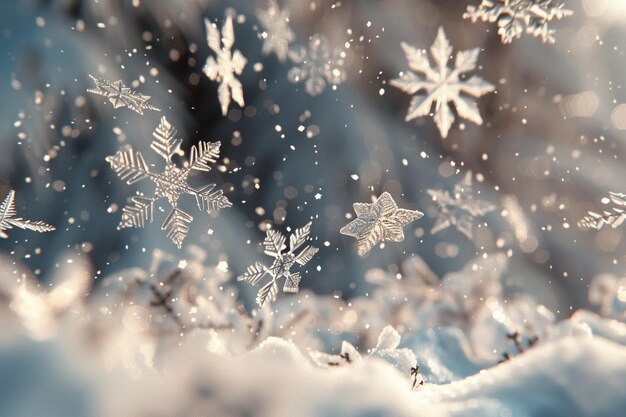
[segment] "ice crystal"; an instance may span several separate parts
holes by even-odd
[[[431,67],[429,60],[425,51],[413,47],[402,41],[401,45],[406,55],[409,67],[413,71],[408,71],[399,78],[389,81],[392,85],[411,95],[424,90],[425,94],[415,95],[412,99],[405,120],[409,121],[421,117],[429,115],[434,104],[434,119],[442,137],[446,138],[454,119],[448,103],[452,104],[459,116],[479,125],[483,123],[477,104],[472,98],[477,98],[494,90],[494,86],[476,75],[466,79],[461,75],[476,68],[479,48],[457,52],[453,69],[446,66],[453,49],[445,35],[444,30],[440,27],[436,38],[430,50],[436,67]]]
[[[541,38],[544,43],[555,43],[554,30],[549,28],[548,24],[553,20],[558,20],[573,14],[571,10],[563,8],[563,5],[551,0],[482,0],[481,4],[477,7],[473,5],[468,6],[463,16],[466,19],[471,19],[473,23],[480,19],[484,22],[497,23],[498,30],[502,43],[507,44],[520,37],[524,32],[533,36]]]
[[[292,273],[291,268],[296,263],[302,266],[309,262],[318,251],[316,247],[308,245],[296,255],[297,250],[307,241],[310,231],[311,221],[303,227],[295,230],[289,237],[289,250],[285,252],[286,246],[286,237],[279,231],[272,229],[268,229],[263,244],[265,248],[265,254],[274,258],[274,261],[270,267],[258,262],[248,267],[246,272],[238,277],[238,281],[246,281],[255,286],[265,275],[270,275],[270,281],[259,289],[256,300],[260,307],[268,301],[275,301],[278,293],[278,279],[285,277],[283,292],[292,293],[298,293],[301,277],[299,272]]]
[[[211,183],[200,188],[194,188],[188,184],[187,180],[191,170],[204,171],[211,171],[210,164],[215,162],[219,156],[220,142],[208,142],[202,141],[192,147],[190,161],[179,168],[171,159],[175,154],[184,155],[180,147],[182,140],[176,137],[177,132],[164,116],[153,133],[152,149],[165,160],[165,170],[161,173],[151,172],[141,153],[135,151],[129,146],[120,149],[117,154],[106,158],[119,177],[129,185],[147,178],[154,182],[156,189],[153,197],[132,196],[132,205],[125,206],[118,228],[144,227],[145,222],[152,222],[155,201],[165,197],[173,208],[162,225],[162,230],[166,231],[168,237],[179,249],[189,230],[187,225],[194,219],[177,206],[180,194],[189,194],[195,197],[199,209],[210,213],[232,205],[220,189],[215,190],[216,184]]]
[[[289,26],[289,14],[288,10],[280,8],[275,0],[270,0],[267,9],[258,12],[257,17],[265,31],[261,34],[263,41],[262,53],[266,55],[275,52],[280,62],[286,61],[290,43],[294,41],[295,35]]]
[[[14,204],[15,193],[14,190],[10,190],[0,206],[0,237],[4,238],[8,238],[8,235],[3,231],[16,227],[31,230],[38,232],[46,232],[55,230],[56,228],[41,221],[37,221],[23,220],[22,218],[16,217],[16,212]]]
[[[288,71],[288,79],[293,83],[297,83],[304,82],[306,91],[309,95],[314,96],[321,94],[328,83],[334,86],[340,84],[346,80],[347,74],[344,68],[345,60],[345,53],[337,49],[331,50],[325,37],[316,34],[310,38],[309,44],[308,48],[302,47],[295,49],[289,50],[289,58],[296,65]]]
[[[392,197],[389,193],[385,192],[373,204],[363,203],[353,203],[353,209],[358,217],[340,230],[341,234],[357,238],[357,250],[359,255],[363,256],[373,248],[378,242],[389,241],[400,242],[404,240],[403,226],[408,224],[422,217],[424,214],[416,210],[399,209]]]
[[[133,91],[124,85],[121,80],[113,82],[90,75],[88,76],[94,81],[96,88],[87,90],[88,92],[100,95],[108,98],[115,108],[126,107],[142,115],[143,115],[143,110],[150,110],[159,111],[161,110],[148,102],[150,96],[144,95]]]
[[[210,80],[215,81],[219,83],[218,92],[218,97],[224,117],[230,104],[231,98],[242,108],[245,104],[243,94],[243,88],[241,83],[236,77],[236,75],[241,75],[248,61],[239,50],[231,51],[235,40],[232,17],[228,15],[220,33],[215,23],[211,23],[208,19],[204,19],[207,35],[207,41],[209,48],[216,54],[217,60],[213,56],[209,56],[202,70]]]
[[[626,218],[626,194],[611,192],[609,192],[609,198],[603,200],[607,204],[610,202],[615,204],[607,210],[604,210],[603,213],[598,213],[591,211],[577,223],[581,229],[595,229],[600,230],[606,225],[616,228],[622,224]]]
[[[449,227],[453,226],[471,240],[473,237],[473,222],[475,217],[481,217],[494,210],[496,206],[488,202],[474,198],[472,179],[472,172],[468,171],[461,182],[457,183],[454,187],[452,195],[446,190],[436,189],[428,189],[427,192],[438,206],[440,210],[436,221],[431,231],[431,235],[437,233]]]

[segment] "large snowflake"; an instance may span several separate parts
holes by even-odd
[[[461,182],[455,184],[452,195],[447,190],[435,189],[428,189],[427,192],[439,207],[439,213],[436,221],[431,231],[432,235],[452,226],[472,240],[473,236],[473,222],[476,217],[481,217],[494,210],[496,206],[488,202],[475,198],[473,190],[472,179],[472,172],[468,171]]]
[[[46,232],[55,230],[55,227],[52,226],[41,221],[31,221],[16,217],[17,213],[15,209],[14,202],[15,194],[14,190],[10,190],[0,206],[0,237],[5,238],[9,238],[5,231],[14,227],[31,230],[38,232]]]
[[[404,240],[403,226],[408,224],[422,217],[424,214],[416,210],[399,209],[392,197],[389,193],[385,192],[373,204],[363,203],[353,203],[353,209],[358,217],[340,230],[341,234],[357,238],[357,250],[359,255],[363,256],[379,242],[388,241],[400,242]]]
[[[318,251],[316,247],[309,245],[296,254],[297,250],[307,241],[310,233],[311,221],[303,227],[295,230],[289,237],[289,250],[285,252],[286,246],[286,237],[278,231],[273,229],[268,229],[263,244],[265,248],[265,254],[274,258],[274,261],[270,267],[258,262],[248,267],[246,273],[238,277],[238,281],[246,281],[255,286],[265,275],[270,275],[270,280],[258,290],[256,301],[261,307],[268,301],[275,301],[278,293],[278,279],[285,277],[283,292],[292,293],[298,293],[301,277],[299,272],[292,273],[291,269],[296,263],[302,266],[309,262]]]
[[[441,26],[430,51],[436,67],[431,66],[426,52],[413,47],[403,42],[401,44],[407,58],[409,67],[413,71],[408,71],[399,78],[389,81],[392,85],[411,95],[423,90],[425,94],[415,95],[411,102],[406,117],[406,121],[429,115],[434,103],[434,119],[443,138],[446,138],[451,126],[454,121],[454,116],[448,104],[452,104],[459,116],[479,125],[483,122],[476,103],[471,97],[477,98],[494,90],[494,86],[477,76],[473,76],[468,79],[463,78],[462,74],[475,69],[479,48],[457,52],[454,68],[448,68],[447,63],[452,52],[452,48]]]
[[[275,0],[270,0],[267,9],[258,12],[257,17],[264,29],[261,35],[263,42],[262,53],[266,55],[275,52],[280,62],[286,61],[290,43],[294,41],[295,35],[289,25],[289,13],[285,8],[282,11]]]
[[[192,147],[190,160],[179,167],[171,160],[175,154],[184,155],[180,147],[182,140],[176,137],[177,132],[164,116],[153,133],[154,139],[150,147],[165,160],[165,170],[161,173],[151,172],[141,153],[135,151],[129,146],[120,149],[117,154],[106,158],[119,177],[129,185],[144,179],[149,179],[157,186],[153,197],[132,196],[132,205],[125,206],[118,228],[144,227],[145,222],[152,222],[155,202],[161,198],[167,199],[172,209],[162,225],[162,230],[166,231],[168,237],[179,249],[189,230],[187,225],[193,220],[192,216],[177,207],[179,198],[183,193],[195,196],[199,209],[210,213],[232,205],[220,189],[215,190],[216,184],[211,183],[201,188],[194,188],[188,184],[188,176],[192,170],[210,171],[210,164],[215,162],[219,156],[220,142],[208,142],[202,141]]]
[[[241,75],[248,61],[239,50],[231,51],[235,39],[232,18],[231,16],[227,16],[221,32],[215,23],[211,23],[208,19],[204,20],[207,33],[207,41],[209,48],[216,54],[217,60],[212,56],[208,57],[203,69],[203,71],[210,80],[215,81],[219,83],[218,92],[218,97],[224,117],[230,104],[231,98],[242,108],[245,104],[243,94],[243,88],[241,83],[235,76]]]
[[[159,111],[161,110],[148,102],[150,96],[144,95],[133,91],[124,85],[121,80],[113,82],[90,75],[88,76],[94,81],[96,88],[87,90],[88,92],[103,96],[108,99],[113,104],[114,108],[126,107],[142,115],[143,115],[143,110],[150,110]]]
[[[347,74],[344,68],[345,62],[345,53],[338,49],[331,49],[328,44],[328,40],[324,37],[316,34],[310,38],[309,44],[308,48],[302,47],[293,49],[289,51],[289,58],[296,65],[288,71],[288,78],[290,82],[295,83],[305,82],[305,91],[310,95],[315,96],[321,94],[328,83],[334,86],[340,84],[346,80]]]
[[[601,213],[598,213],[591,211],[577,223],[583,229],[591,229],[601,230],[606,225],[616,228],[620,226],[626,219],[626,194],[610,192],[609,197],[602,200],[605,205],[611,203],[614,205]]]
[[[492,23],[497,22],[498,30],[502,43],[507,44],[520,37],[525,32],[533,36],[541,38],[544,43],[555,43],[554,30],[548,27],[549,22],[570,16],[574,13],[568,9],[564,9],[563,5],[551,0],[483,0],[478,7],[472,5],[468,6],[463,18],[470,19],[475,22],[479,19],[483,21]]]

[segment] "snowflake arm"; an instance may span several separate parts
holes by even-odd
[[[56,228],[42,221],[37,221],[25,220],[16,216],[17,214],[14,204],[15,194],[14,190],[10,190],[0,206],[0,237],[5,238],[9,238],[5,231],[14,227],[40,232],[45,232],[54,231]]]
[[[497,22],[498,33],[503,44],[511,43],[515,39],[519,39],[523,32],[542,39],[542,42],[551,44],[555,42],[554,34],[555,30],[549,28],[548,24],[554,20],[558,20],[573,15],[572,11],[564,8],[564,5],[552,0],[482,0],[479,6],[469,5],[463,16],[464,19],[470,19],[473,23],[478,20],[491,23]]]
[[[408,121],[429,115],[434,106],[433,117],[442,137],[446,138],[455,118],[450,106],[454,107],[459,116],[479,125],[483,122],[476,103],[472,98],[478,98],[483,95],[494,90],[495,86],[474,75],[466,80],[461,75],[476,69],[479,48],[457,52],[452,70],[446,65],[452,52],[452,48],[442,28],[439,28],[437,36],[429,51],[435,64],[432,68],[425,52],[402,42],[401,46],[406,56],[410,70],[402,74],[399,78],[391,80],[390,84],[408,94],[413,96],[405,120]]]
[[[379,242],[388,241],[400,242],[404,240],[403,227],[412,222],[422,217],[423,213],[415,210],[399,209],[397,205],[389,193],[385,192],[379,197],[377,201],[371,204],[363,203],[354,203],[353,208],[358,217],[340,230],[341,234],[357,238],[357,251],[360,256],[364,256],[368,252]]]
[[[220,83],[218,87],[218,99],[220,103],[223,115],[226,116],[231,99],[233,100],[242,108],[245,104],[243,94],[243,88],[241,82],[234,76],[241,75],[248,61],[239,50],[231,51],[235,40],[232,17],[228,15],[222,28],[221,35],[216,25],[207,19],[204,20],[207,33],[207,43],[210,49],[215,53],[216,57],[209,56],[204,66],[203,71],[210,80]]]
[[[87,89],[88,92],[102,96],[109,99],[115,109],[122,107],[127,107],[143,116],[143,110],[149,110],[160,111],[160,109],[150,103],[149,102],[150,96],[144,95],[133,91],[129,88],[125,87],[121,80],[113,82],[90,75],[89,76],[95,84],[95,89]]]
[[[593,229],[600,230],[607,225],[616,228],[622,225],[626,218],[626,194],[610,192],[608,198],[603,199],[604,204],[613,203],[613,206],[601,213],[598,213],[591,211],[578,222],[578,226],[582,229]]]

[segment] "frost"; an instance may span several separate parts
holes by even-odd
[[[113,105],[115,109],[122,107],[126,107],[142,115],[143,115],[143,110],[150,110],[159,111],[161,110],[148,102],[150,96],[144,95],[133,91],[124,85],[121,80],[113,82],[90,75],[88,76],[94,81],[96,88],[87,90],[88,92],[103,96],[108,99]]]
[[[353,208],[358,217],[341,229],[339,233],[357,238],[358,255],[362,256],[371,250],[378,242],[389,241],[400,242],[404,240],[403,226],[408,224],[422,217],[424,214],[416,210],[399,209],[397,205],[389,193],[384,192],[375,203],[370,204],[366,203],[354,203]]]
[[[268,274],[271,280],[259,289],[256,300],[260,307],[268,301],[275,301],[278,293],[278,286],[277,281],[282,277],[286,278],[283,288],[283,292],[292,293],[298,293],[301,277],[299,272],[291,273],[291,268],[296,263],[303,266],[312,259],[319,249],[309,244],[297,254],[295,253],[308,239],[310,232],[311,221],[303,227],[298,229],[289,236],[289,250],[284,253],[286,237],[278,231],[273,229],[268,229],[263,244],[265,248],[265,254],[275,259],[270,267],[258,262],[248,267],[246,273],[238,277],[238,281],[245,281],[255,285]]]
[[[218,92],[218,97],[221,107],[223,116],[226,116],[228,108],[230,104],[231,98],[242,108],[245,104],[243,94],[243,88],[241,83],[236,77],[236,75],[241,75],[245,67],[247,60],[239,50],[231,51],[235,40],[232,18],[229,14],[223,26],[221,34],[215,23],[211,23],[208,19],[204,19],[207,35],[207,42],[210,49],[215,53],[217,60],[212,56],[209,56],[202,70],[210,80],[215,81],[219,83]]]
[[[310,38],[308,49],[303,47],[289,51],[289,58],[296,65],[288,71],[288,78],[290,82],[295,83],[305,82],[305,90],[309,95],[314,96],[321,94],[328,83],[334,86],[343,83],[347,78],[347,74],[344,68],[344,53],[337,49],[331,50],[325,37],[316,34]]]
[[[180,194],[189,194],[195,197],[199,209],[211,213],[220,209],[230,207],[231,203],[223,194],[222,190],[215,190],[216,184],[211,183],[198,189],[191,187],[187,181],[191,170],[210,171],[210,164],[215,162],[219,156],[220,142],[209,142],[201,141],[192,147],[190,160],[180,168],[171,161],[175,154],[184,154],[180,149],[182,140],[176,137],[177,132],[163,116],[159,125],[153,133],[154,139],[150,147],[165,160],[165,171],[158,174],[150,171],[148,165],[140,152],[134,152],[130,146],[123,147],[114,155],[106,158],[119,177],[129,185],[144,179],[149,179],[157,186],[153,197],[136,196],[131,199],[133,204],[125,207],[118,228],[144,227],[145,222],[152,222],[155,202],[161,198],[166,198],[173,208],[162,225],[162,230],[166,231],[168,237],[179,249],[189,230],[187,225],[193,220],[192,216],[177,207]]]
[[[445,35],[444,30],[440,27],[436,38],[430,49],[431,55],[437,67],[431,67],[426,53],[403,42],[401,44],[407,58],[410,69],[399,78],[389,81],[392,85],[411,95],[424,90],[426,94],[415,95],[411,102],[405,120],[409,121],[421,117],[429,115],[434,104],[434,119],[442,137],[446,138],[455,118],[448,104],[452,104],[459,116],[479,125],[483,123],[477,104],[472,98],[476,98],[495,90],[494,86],[475,75],[466,80],[462,74],[476,69],[479,48],[457,52],[453,70],[446,65],[453,50]]]
[[[548,24],[553,20],[558,20],[573,14],[571,10],[563,8],[563,5],[551,0],[483,0],[478,7],[472,5],[468,6],[463,18],[475,22],[479,19],[483,21],[492,23],[497,22],[499,35],[503,44],[511,43],[515,39],[519,39],[524,32],[535,37],[540,37],[544,43],[551,44],[555,42],[554,34],[555,30],[549,28]]]
[[[25,220],[16,216],[17,214],[14,204],[15,193],[14,190],[10,190],[0,206],[0,237],[4,238],[8,238],[8,235],[3,231],[17,227],[22,229],[26,229],[38,232],[45,232],[54,231],[56,228],[41,221],[37,221]]]
[[[452,196],[447,190],[433,189],[428,189],[427,192],[439,207],[439,211],[437,219],[430,233],[435,234],[449,227],[453,226],[471,240],[473,237],[473,226],[474,218],[481,217],[494,210],[496,206],[492,204],[474,197],[472,181],[472,172],[468,171],[462,181],[454,186]]]
[[[275,52],[280,62],[285,62],[287,58],[290,43],[294,41],[295,35],[289,26],[289,14],[288,10],[280,8],[275,0],[270,0],[267,9],[258,12],[257,17],[263,27],[264,31],[262,35],[263,42],[262,53],[266,55]]]
[[[610,192],[608,201],[614,204],[608,210],[604,210],[602,214],[591,211],[577,223],[581,229],[594,229],[601,230],[606,225],[616,228],[622,225],[622,224],[626,218],[625,208],[626,204],[626,194]]]

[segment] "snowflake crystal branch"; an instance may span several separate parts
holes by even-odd
[[[5,231],[14,227],[40,232],[45,232],[54,231],[56,228],[41,221],[37,221],[25,220],[16,216],[17,214],[14,204],[15,192],[14,190],[10,190],[0,206],[0,237],[5,238],[9,238]]]
[[[113,82],[89,75],[96,85],[96,89],[88,89],[87,91],[94,94],[100,95],[108,99],[113,105],[115,109],[122,107],[127,107],[143,116],[143,110],[150,110],[159,111],[161,110],[148,102],[150,96],[144,95],[133,91],[129,88],[125,87],[121,80]]]

